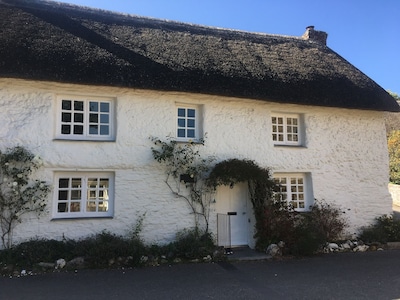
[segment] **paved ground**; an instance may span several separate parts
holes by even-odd
[[[310,258],[279,261],[246,261],[199,264],[187,264],[128,270],[81,270],[77,272],[64,272],[18,278],[0,278],[0,300],[26,299],[30,300],[41,299],[168,299],[400,299],[400,249],[374,252],[329,254]]]

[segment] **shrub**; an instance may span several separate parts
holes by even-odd
[[[363,228],[362,232],[360,233],[359,238],[363,241],[367,243],[371,243],[376,242],[383,243],[400,241],[400,220],[395,219],[390,215],[384,215],[375,219],[375,223],[370,226]]]
[[[200,258],[204,257],[208,255],[212,255],[215,249],[215,245],[211,234],[207,232],[202,232],[198,227],[193,229],[188,229],[181,231],[177,233],[175,242],[170,246],[176,257],[188,259],[193,259]]]
[[[140,257],[146,253],[146,248],[140,239],[126,239],[120,236],[104,231],[102,233],[77,241],[74,251],[73,250],[75,256],[84,256],[88,267],[97,268],[102,268],[107,267],[120,258],[132,257],[132,261],[128,264],[136,265],[140,262]]]
[[[40,262],[55,262],[58,258],[72,259],[73,251],[75,244],[73,241],[63,241],[39,239],[32,239],[30,240],[19,244],[11,248],[0,251],[0,261],[4,263],[9,264],[30,267]]]
[[[309,212],[301,213],[296,212],[286,201],[275,201],[267,205],[264,214],[264,220],[263,227],[259,229],[257,233],[258,237],[257,249],[264,251],[269,244],[284,241],[286,247],[285,252],[296,255],[310,255],[314,253],[327,242],[337,240],[343,232],[347,224],[343,217],[343,213],[340,209],[317,200],[311,208]]]

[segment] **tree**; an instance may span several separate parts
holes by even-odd
[[[22,222],[22,216],[29,213],[34,213],[38,215],[43,212],[46,206],[46,197],[51,188],[43,181],[31,179],[32,173],[42,165],[41,159],[22,147],[16,146],[17,147],[7,149],[3,154],[0,150],[0,217],[1,239],[3,247],[9,249],[12,245],[12,234],[15,227],[18,223]]]
[[[400,130],[400,113],[388,112],[386,112],[385,115],[385,123],[387,136],[389,136],[392,131],[395,130]],[[388,91],[388,92],[400,105],[400,96],[395,93]]]
[[[400,130],[394,130],[389,134],[388,141],[389,160],[390,178],[390,182],[394,183],[395,184],[400,184]]]

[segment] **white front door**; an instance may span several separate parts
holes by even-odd
[[[248,191],[246,183],[235,184],[233,188],[231,188],[228,186],[220,186],[217,188],[216,203],[216,207],[217,213],[229,215],[230,222],[231,246],[237,246],[248,245],[249,241],[248,236],[248,232],[249,220],[247,202],[248,204]]]

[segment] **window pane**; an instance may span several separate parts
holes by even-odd
[[[88,187],[92,189],[93,188],[97,188],[97,182],[98,184],[97,178],[89,178],[88,181]]]
[[[99,204],[98,210],[101,211],[105,212],[108,211],[108,202],[106,201],[100,201]]]
[[[90,102],[90,111],[94,112],[98,112],[98,102]]]
[[[60,178],[59,181],[59,188],[68,188],[69,184],[69,178]]]
[[[97,195],[96,190],[91,190],[89,191],[88,192],[88,198],[91,199],[95,199],[97,198],[96,193]]]
[[[72,202],[70,205],[70,212],[80,212],[80,202]]]
[[[71,193],[71,200],[80,200],[81,198],[81,190],[72,190]]]
[[[83,133],[83,126],[81,125],[74,125],[74,134],[77,134],[82,135]]]
[[[107,114],[101,114],[100,117],[100,123],[107,124],[109,123],[109,115]]]
[[[96,202],[94,201],[88,201],[87,204],[87,208],[86,208],[88,212],[95,212],[96,210]]]
[[[101,178],[100,181],[100,187],[104,188],[108,188],[109,184],[109,179],[107,178]]]
[[[186,113],[185,112],[186,110],[182,108],[178,108],[178,116],[181,117],[185,117]]]
[[[68,211],[67,207],[68,209],[67,203],[63,203],[65,202],[61,203],[58,203],[57,210],[57,211],[61,213],[65,212],[69,212]]]
[[[110,103],[105,102],[101,102],[100,105],[100,112],[110,112]]]
[[[191,118],[194,118],[195,116],[195,109],[188,109],[187,112],[187,116]]]
[[[82,101],[74,101],[74,110],[79,111],[83,111],[84,106],[84,102]]]
[[[71,122],[71,113],[62,113],[62,122]]]
[[[89,128],[89,134],[98,134],[98,125],[90,125]]]
[[[178,137],[185,137],[185,130],[183,129],[178,129]]]
[[[81,188],[82,184],[82,179],[80,178],[72,178],[72,182],[71,187],[74,188]]]
[[[185,119],[178,119],[178,126],[181,127],[185,127]]]
[[[68,200],[68,191],[66,190],[62,190],[58,191],[58,200]]]
[[[100,128],[100,134],[103,135],[109,135],[109,126],[107,125],[101,125]]]
[[[187,137],[190,138],[195,138],[195,130],[189,129],[187,131]]]
[[[75,113],[74,116],[74,122],[81,123],[83,123],[83,114],[81,113]]]
[[[72,106],[71,100],[62,100],[62,110],[71,110]]]
[[[61,128],[61,133],[64,134],[70,134],[71,132],[71,126],[69,125],[62,125]]]
[[[195,127],[195,120],[193,119],[188,119],[187,124],[188,127],[193,128]]]
[[[94,114],[92,113],[90,114],[89,115],[89,122],[92,123],[98,123],[98,114]]]

